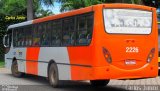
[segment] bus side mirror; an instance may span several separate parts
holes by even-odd
[[[3,43],[4,47],[8,47],[9,42],[9,38],[6,34],[3,39]]]

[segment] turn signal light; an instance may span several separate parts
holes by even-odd
[[[112,63],[112,59],[110,54],[108,50],[107,49],[103,47],[102,50],[105,58],[108,63]]]
[[[155,48],[152,48],[147,58],[147,63],[150,63],[152,60],[154,56],[155,52]]]

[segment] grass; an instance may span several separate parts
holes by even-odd
[[[3,68],[5,64],[5,62],[1,60],[0,61],[0,68]]]

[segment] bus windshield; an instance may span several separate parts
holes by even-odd
[[[137,10],[131,9],[104,9],[103,11],[104,17],[105,29],[107,33],[118,34],[150,34],[152,29],[152,12],[150,11]]]

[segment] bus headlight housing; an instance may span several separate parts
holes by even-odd
[[[108,50],[107,49],[103,47],[102,49],[104,56],[105,60],[109,63],[112,63],[112,59],[110,54]]]
[[[147,58],[147,63],[150,63],[152,60],[154,56],[155,52],[155,48],[152,48]]]

